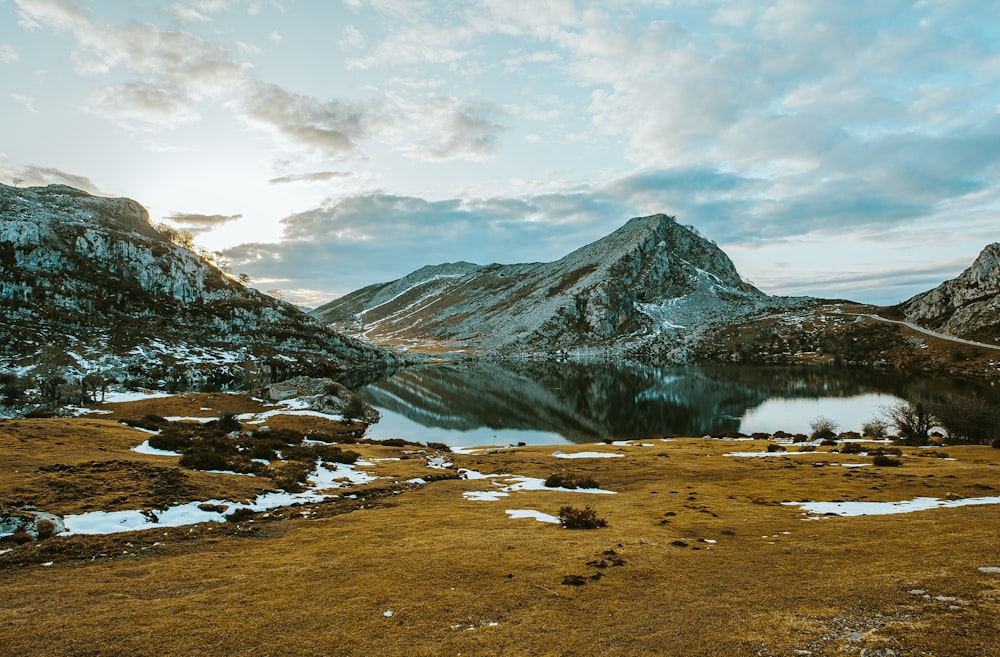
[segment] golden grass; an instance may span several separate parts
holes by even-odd
[[[1000,654],[1000,575],[980,572],[979,567],[1000,567],[1000,507],[974,506],[889,516],[802,520],[802,511],[780,502],[806,499],[891,501],[921,497],[1000,495],[1000,450],[974,446],[946,448],[955,461],[917,457],[913,448],[900,468],[813,466],[818,462],[867,462],[864,457],[824,454],[747,459],[723,456],[729,451],[764,450],[766,444],[682,439],[647,446],[558,446],[561,451],[604,451],[625,454],[619,458],[565,460],[552,457],[553,447],[531,447],[474,455],[451,455],[456,468],[539,477],[561,470],[591,476],[616,496],[545,490],[517,492],[493,502],[466,500],[461,493],[495,488],[489,480],[450,479],[417,486],[398,483],[415,476],[436,474],[413,449],[355,445],[365,458],[381,458],[371,470],[382,479],[349,491],[359,495],[236,523],[93,537],[57,537],[0,555],[4,602],[0,620],[0,653],[15,655],[410,655],[887,655],[986,656]],[[40,466],[97,458],[163,465],[172,457],[145,457],[126,450],[144,436],[109,422],[81,419],[0,422],[0,497],[9,498],[12,486],[27,487]],[[593,505],[609,526],[593,531],[567,531],[556,525],[508,518],[505,509],[532,509],[555,515],[562,505]],[[228,484],[248,479],[190,472]],[[584,578],[582,587],[562,584],[568,574]],[[199,481],[193,490],[200,495],[211,484]],[[80,504],[109,504],[103,496]]]

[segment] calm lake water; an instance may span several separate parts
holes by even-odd
[[[705,367],[660,367],[619,363],[558,363],[508,362],[439,365],[408,369],[357,389],[358,394],[381,411],[383,420],[369,428],[368,435],[379,439],[396,437],[457,445],[589,443],[606,439],[633,439],[668,434],[694,437],[728,431],[810,433],[809,422],[822,415],[838,422],[840,430],[859,430],[863,422],[879,414],[881,407],[906,399],[975,394],[997,400],[997,389],[971,381],[843,367],[775,367],[731,366]]]

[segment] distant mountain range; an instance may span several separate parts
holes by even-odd
[[[249,376],[283,378],[299,374],[330,374],[358,367],[382,367],[398,359],[380,348],[332,332],[295,307],[240,284],[190,250],[172,242],[170,233],[152,227],[145,209],[130,199],[97,197],[67,186],[16,188],[0,184],[0,370],[20,376],[55,371],[72,378],[98,372],[113,379],[157,386],[174,384],[183,387],[239,385]]]
[[[396,281],[366,287],[316,308],[311,313],[326,325],[355,333],[376,344],[388,345],[435,342],[445,348],[470,349],[480,354],[506,354],[530,352],[568,352],[579,355],[606,350],[622,351],[656,342],[663,350],[681,352],[713,326],[733,324],[752,316],[817,304],[816,299],[769,296],[742,280],[728,256],[713,243],[664,214],[631,219],[622,228],[551,263],[477,265],[463,262],[424,267]]]
[[[799,353],[839,353],[839,360],[872,363],[886,360],[888,339],[893,349],[917,350],[899,335],[899,325],[856,321],[845,313],[828,322],[829,303],[812,297],[770,297],[742,279],[728,256],[713,243],[665,214],[632,219],[613,233],[554,262],[486,266],[463,262],[427,266],[393,282],[369,286],[314,309],[312,315],[239,283],[191,250],[173,242],[171,232],[151,226],[145,209],[133,200],[97,197],[67,186],[20,188],[0,186],[0,376],[30,377],[55,372],[72,379],[96,372],[109,379],[159,387],[239,387],[252,380],[279,380],[297,375],[333,375],[394,367],[412,358],[399,351],[450,352],[499,357],[531,355],[549,358],[604,355],[673,362],[696,360],[770,360],[774,355],[796,363]],[[991,244],[961,276],[893,308],[859,309],[989,344],[1000,344],[1000,244]],[[850,359],[864,347],[865,358]]]

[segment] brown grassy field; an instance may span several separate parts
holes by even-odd
[[[921,456],[934,451],[904,447],[903,466],[846,468],[840,463],[870,463],[871,458],[830,453],[749,458],[724,456],[732,451],[765,451],[768,443],[638,437],[631,445],[541,446],[448,456],[454,468],[544,478],[555,471],[590,476],[614,496],[551,490],[513,490],[496,501],[468,500],[462,493],[499,489],[490,479],[441,479],[418,485],[407,479],[444,473],[426,466],[431,450],[363,444],[350,446],[375,465],[362,468],[379,479],[341,492],[338,498],[233,522],[97,536],[58,536],[34,543],[0,545],[0,655],[146,656],[517,655],[562,656],[683,655],[829,655],[974,657],[1000,655],[1000,571],[1000,506],[980,505],[885,516],[806,518],[790,501],[898,501],[920,497],[955,498],[1000,495],[1000,450],[982,446],[947,447],[951,460]],[[0,502],[59,513],[162,506],[197,499],[244,499],[270,487],[268,479],[196,472],[177,467],[177,457],[141,455],[128,450],[148,436],[113,420],[147,414],[192,415],[261,410],[254,402],[229,395],[194,395],[116,405],[114,415],[75,419],[0,421]],[[528,509],[554,515],[564,506],[592,506],[608,525],[596,530],[567,530],[556,524],[509,517],[505,510]],[[301,429],[330,423],[312,417],[269,419],[272,428],[287,422]],[[618,458],[561,459],[557,451],[622,453]]]

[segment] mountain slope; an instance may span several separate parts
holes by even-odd
[[[168,235],[150,225],[146,210],[130,199],[96,197],[70,187],[55,185],[22,189],[0,185],[0,334],[4,364],[18,374],[57,371],[72,377],[99,371],[117,378],[154,383],[172,381],[179,385],[228,385],[243,377],[283,377],[303,373],[330,373],[364,365],[386,365],[394,359],[386,352],[327,330],[295,307],[240,285],[192,252],[171,242]]]
[[[945,282],[935,288],[914,297],[896,307],[908,321],[947,334],[994,344],[1000,334],[1000,243],[993,243],[984,248],[971,266],[954,279]]]
[[[392,283],[367,287],[317,308],[312,313],[326,325],[361,331],[366,339],[381,345],[428,339],[472,347],[481,352],[555,351],[563,349],[618,348],[627,343],[666,334],[690,336],[713,324],[732,322],[751,313],[784,303],[743,282],[730,259],[715,245],[664,214],[632,219],[607,237],[587,245],[552,263],[479,266],[461,262],[424,268]]]

